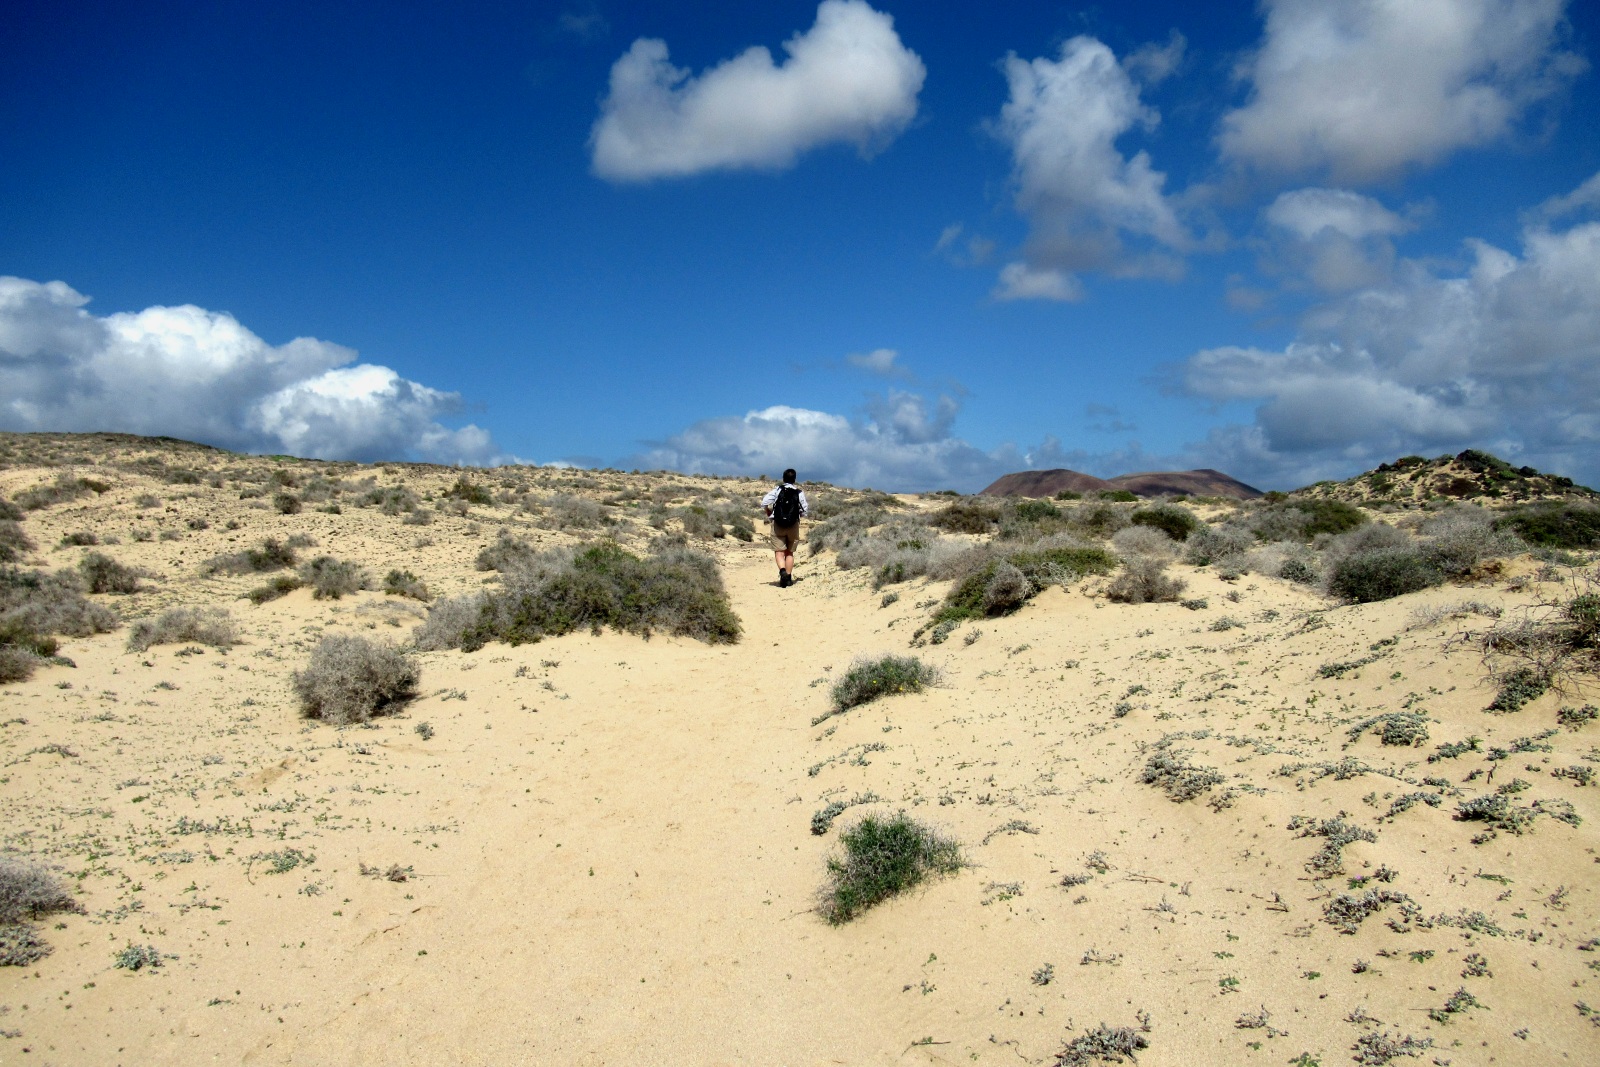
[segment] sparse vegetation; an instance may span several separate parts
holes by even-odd
[[[299,578],[291,575],[279,575],[263,585],[250,590],[245,596],[256,606],[279,598],[302,587],[303,584]]]
[[[1345,555],[1334,562],[1326,580],[1330,594],[1353,603],[1367,603],[1389,599],[1442,584],[1445,574],[1417,548],[1409,546],[1379,549]]]
[[[420,670],[405,652],[355,635],[331,634],[323,637],[313,652],[307,667],[293,675],[293,685],[305,716],[337,725],[367,721],[374,716],[393,712],[415,697]]]
[[[0,966],[26,966],[49,954],[51,950],[31,922],[55,912],[83,913],[84,909],[49,871],[37,863],[9,854],[0,854]]]
[[[840,834],[841,852],[827,860],[828,881],[823,890],[818,910],[830,925],[840,925],[850,921],[863,911],[917,885],[934,876],[955,873],[965,865],[959,844],[922,825],[903,812],[889,818],[870,814]]]
[[[1169,503],[1134,509],[1128,518],[1133,525],[1151,527],[1159,530],[1175,542],[1184,542],[1201,527],[1201,523],[1190,510]]]
[[[297,561],[294,546],[274,538],[268,538],[257,548],[213,557],[202,566],[202,573],[208,575],[236,575],[277,570],[294,566]]]
[[[0,567],[0,682],[24,680],[41,664],[58,653],[57,635],[82,637],[115,630],[120,624],[117,614],[83,597],[81,581],[69,571],[53,575],[10,567]]]
[[[1153,785],[1165,792],[1172,801],[1180,803],[1191,799],[1223,783],[1226,779],[1217,769],[1188,763],[1188,751],[1173,747],[1182,735],[1170,735],[1155,743],[1140,776],[1140,782]]]
[[[504,577],[504,590],[437,602],[414,638],[420,649],[459,648],[470,652],[495,639],[517,645],[588,628],[597,632],[606,626],[647,637],[658,631],[714,643],[733,643],[740,635],[740,623],[731,608],[715,561],[705,554],[680,546],[664,544],[642,559],[608,540],[574,550],[551,550]]]
[[[386,595],[396,595],[424,602],[431,600],[431,596],[427,586],[421,579],[409,570],[391,569],[384,579],[383,590]]]
[[[90,593],[132,594],[142,591],[141,578],[145,576],[143,572],[119,563],[110,557],[98,552],[90,552],[79,562],[79,570]]]
[[[1186,587],[1185,581],[1166,575],[1167,561],[1147,556],[1136,556],[1125,561],[1123,569],[1106,589],[1107,598],[1117,602],[1131,604],[1158,602],[1176,602]]]
[[[324,554],[308,562],[300,568],[299,576],[302,585],[310,586],[316,599],[340,599],[345,596],[371,587],[371,578],[364,568],[352,562],[337,559]]]
[[[1102,1022],[1095,1028],[1069,1041],[1058,1055],[1054,1067],[1088,1067],[1095,1063],[1121,1063],[1125,1057],[1132,1062],[1137,1060],[1136,1053],[1149,1047],[1148,1039],[1144,1035],[1150,1032],[1149,1018],[1141,1015],[1139,1027],[1111,1027]]]

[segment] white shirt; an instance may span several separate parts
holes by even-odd
[[[768,492],[762,500],[762,507],[769,511],[774,505],[781,490],[786,487],[797,489],[799,494],[799,504],[801,517],[805,518],[809,516],[808,502],[804,490],[789,483],[783,483]]]

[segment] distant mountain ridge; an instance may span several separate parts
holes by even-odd
[[[1003,496],[1050,497],[1064,491],[1083,493],[1123,490],[1142,497],[1173,495],[1227,497],[1244,500],[1259,498],[1262,492],[1221,471],[1207,468],[1187,471],[1130,473],[1106,480],[1068,469],[1016,472],[1003,476],[981,491],[980,495]]]

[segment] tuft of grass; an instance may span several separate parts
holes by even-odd
[[[840,835],[841,852],[827,860],[828,881],[822,891],[819,910],[829,925],[842,925],[869,908],[935,876],[955,873],[965,866],[960,845],[900,812],[891,817],[868,815]]]
[[[311,586],[316,599],[340,599],[345,595],[370,588],[371,584],[370,575],[358,564],[323,554],[301,566],[299,574],[302,584]]]
[[[833,715],[893,694],[919,692],[938,681],[939,676],[936,669],[911,656],[887,655],[877,659],[864,658],[854,663],[832,687]]]
[[[131,627],[127,646],[130,651],[143,651],[155,645],[185,642],[192,642],[219,647],[230,647],[240,642],[236,622],[225,609],[211,609],[191,607],[169,609],[156,619],[137,622]]]
[[[293,686],[305,716],[338,725],[367,721],[375,716],[396,711],[416,696],[421,669],[409,656],[393,647],[353,635],[331,634],[323,637],[314,650],[306,668],[293,674]]]

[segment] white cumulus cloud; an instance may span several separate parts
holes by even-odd
[[[409,456],[440,462],[486,463],[501,459],[488,433],[473,425],[451,430],[436,420],[461,409],[461,397],[406,380],[387,367],[356,363],[355,351],[309,337],[271,346],[228,314],[183,304],[99,317],[84,309],[90,299],[60,281],[46,283],[0,276],[0,425],[9,430],[108,431],[175,436],[244,451],[280,452],[318,458],[395,459]]]
[[[1348,190],[1310,188],[1281,193],[1262,215],[1279,233],[1277,261],[1271,269],[1307,279],[1314,287],[1328,293],[1346,292],[1383,283],[1389,279],[1396,259],[1391,237],[1414,228],[1412,224],[1374,199]]]
[[[640,37],[612,67],[609,91],[592,132],[593,170],[614,181],[640,181],[726,169],[780,169],[792,166],[801,152],[829,143],[851,143],[865,153],[894,139],[913,120],[926,71],[919,57],[902,43],[889,17],[860,0],[825,0],[818,7],[815,25],[784,43],[787,59],[778,65],[765,47],[754,47],[696,76],[671,64],[665,41]]]
[[[1002,270],[998,298],[1076,299],[1080,294],[1077,272],[1102,269],[1121,276],[1174,276],[1183,269],[1179,255],[1193,246],[1193,239],[1164,191],[1166,176],[1153,167],[1147,151],[1124,157],[1116,142],[1133,129],[1151,130],[1159,123],[1159,113],[1141,102],[1137,84],[1105,43],[1083,35],[1065,42],[1057,59],[1006,57],[1003,65],[1010,93],[993,131],[1012,148],[1016,207],[1029,221],[1029,234],[1022,258]]]
[[[1560,91],[1586,65],[1580,57],[1560,47],[1566,0],[1263,0],[1267,20],[1261,47],[1243,63],[1239,74],[1251,85],[1250,99],[1223,118],[1218,143],[1225,157],[1274,172],[1325,171],[1343,183],[1382,179],[1411,166],[1433,164],[1457,149],[1490,143],[1508,135],[1530,106]]]
[[[1296,340],[1281,350],[1229,346],[1200,351],[1177,371],[1180,390],[1215,401],[1257,401],[1253,425],[1220,429],[1207,447],[1243,465],[1238,473],[1281,484],[1287,471],[1303,475],[1366,464],[1401,454],[1487,446],[1529,463],[1587,479],[1600,475],[1600,222],[1586,222],[1559,231],[1538,225],[1524,232],[1520,255],[1478,241],[1468,242],[1473,264],[1460,274],[1441,274],[1418,262],[1401,262],[1392,281],[1330,301],[1306,315]]]

